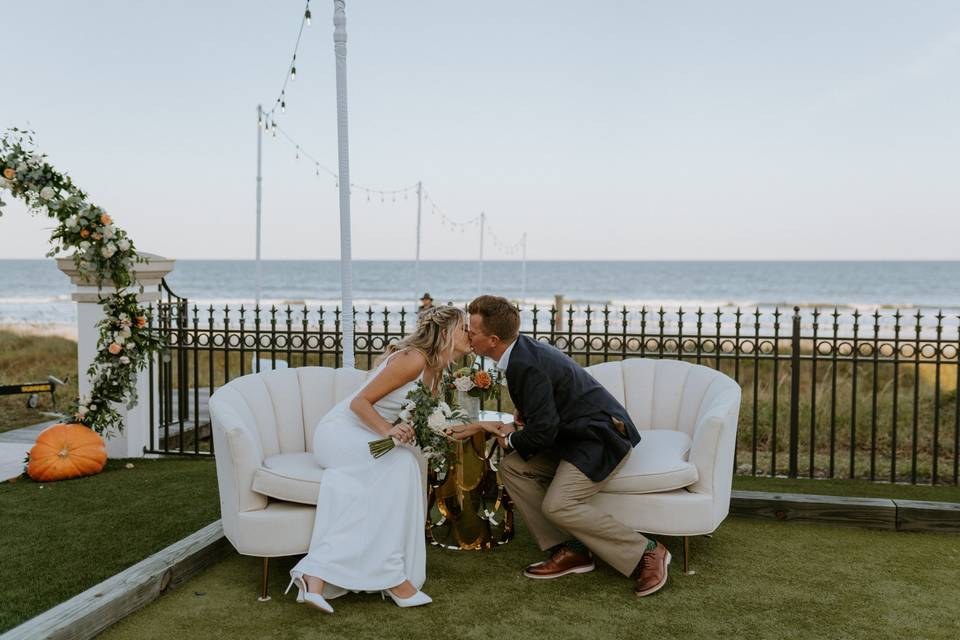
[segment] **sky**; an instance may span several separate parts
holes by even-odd
[[[350,169],[353,183],[390,190],[422,182],[431,200],[453,221],[487,215],[486,258],[519,259],[501,249],[528,234],[528,259],[717,260],[960,259],[960,3],[954,1],[661,1],[391,2],[347,2]],[[24,2],[3,1],[0,10],[0,127],[32,127],[41,149],[129,233],[141,251],[185,259],[251,259],[255,253],[257,104],[272,105],[285,78],[305,3],[301,0],[144,2],[127,0]],[[338,196],[334,179],[308,162],[284,137],[263,136],[263,256],[267,259],[336,259],[339,255]],[[330,169],[337,167],[335,74],[332,37],[332,2],[314,0],[297,59],[297,78],[286,87],[287,111],[276,119],[304,151]],[[352,204],[353,256],[358,259],[414,258],[417,198],[370,202],[355,189]],[[0,222],[0,258],[42,258],[48,249],[49,220],[31,216],[19,203],[9,203]],[[473,260],[479,254],[479,229],[453,230],[424,202],[421,258]]]

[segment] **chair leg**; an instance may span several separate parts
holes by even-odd
[[[690,536],[683,536],[683,571],[684,575],[693,575],[697,572],[689,569],[689,559],[690,553],[689,542]]]
[[[269,558],[263,556],[261,594],[258,598],[258,601],[263,602],[269,601],[271,599],[268,593],[269,562]]]

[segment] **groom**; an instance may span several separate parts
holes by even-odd
[[[474,299],[468,306],[470,342],[476,355],[494,358],[506,376],[510,395],[517,409],[514,424],[482,423],[483,428],[496,434],[502,448],[509,452],[500,463],[501,477],[536,541],[550,556],[545,560],[528,566],[523,573],[530,578],[547,579],[594,570],[592,552],[635,582],[635,595],[644,597],[661,589],[666,581],[670,555],[662,544],[649,540],[590,503],[591,499],[624,464],[640,437],[624,407],[582,367],[553,346],[519,335],[520,319],[518,309],[505,298],[486,295]],[[476,429],[466,429],[458,435],[463,438]]]

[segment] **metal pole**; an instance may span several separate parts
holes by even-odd
[[[480,218],[480,241],[479,250],[478,273],[478,295],[482,295],[483,291],[483,257],[485,226],[485,213],[481,211]]]
[[[341,253],[340,260],[342,321],[343,363],[344,368],[355,368],[353,303],[352,294],[352,268],[349,163],[346,58],[346,33],[345,0],[334,0],[334,31],[337,101],[338,144]]]
[[[527,235],[525,231],[522,237],[522,258],[521,281],[521,295],[520,299],[521,305],[525,302],[526,288],[527,253]]]
[[[257,165],[256,188],[256,274],[255,297],[256,306],[259,306],[261,297],[262,283],[261,250],[261,213],[262,191],[262,147],[263,113],[262,106],[258,104],[257,109]]]
[[[422,181],[417,182],[417,213],[416,236],[416,253],[415,260],[414,289],[415,299],[419,292],[420,285],[419,280],[419,269],[421,245],[421,224],[422,202]]]

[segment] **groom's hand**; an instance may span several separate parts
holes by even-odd
[[[508,449],[507,438],[508,435],[516,431],[515,425],[510,424],[500,424],[497,428],[495,432],[499,446],[505,451]]]

